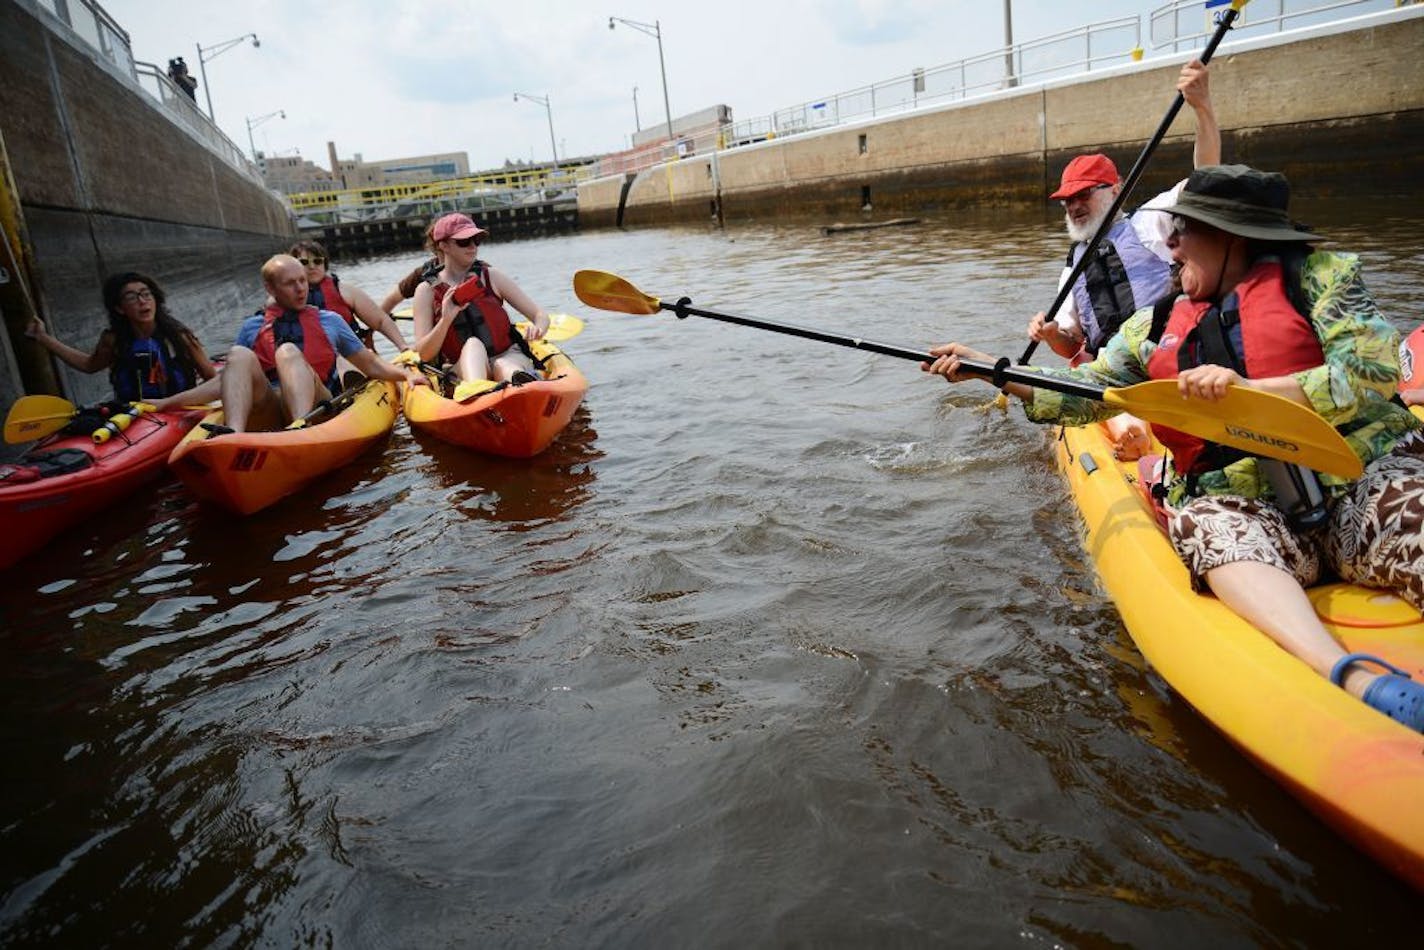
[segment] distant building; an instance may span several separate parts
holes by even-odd
[[[351,159],[338,159],[335,142],[328,142],[329,163],[332,177],[340,183],[339,187],[347,189],[378,187],[400,184],[415,184],[467,177],[470,173],[467,153],[457,152],[395,158],[368,162],[358,153]]]
[[[678,139],[698,139],[715,135],[719,130],[733,122],[731,106],[720,104],[672,119],[673,136]],[[632,144],[634,148],[668,141],[666,120],[650,123],[632,136]]]
[[[285,195],[339,190],[341,186],[329,171],[297,156],[269,156],[258,152],[257,165],[266,185],[271,189]]]

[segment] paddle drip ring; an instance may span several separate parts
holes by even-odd
[[[689,314],[689,308],[692,302],[690,297],[684,296],[678,300],[674,306],[673,311],[678,319],[686,319]]]
[[[1001,390],[1006,386],[1008,381],[1006,371],[1012,362],[1006,357],[1002,357],[994,363],[992,379],[991,380],[993,386]]]

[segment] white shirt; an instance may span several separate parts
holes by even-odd
[[[1186,183],[1185,178],[1173,188],[1154,197],[1135,212],[1130,219],[1141,243],[1161,260],[1170,262],[1173,256],[1166,242],[1172,231],[1171,216],[1158,210],[1174,205]],[[1069,293],[1055,317],[1055,323],[1065,330],[1078,330],[1082,327],[1075,296]],[[1064,267],[1058,285],[1060,290],[1071,274],[1073,269],[1070,265]]]

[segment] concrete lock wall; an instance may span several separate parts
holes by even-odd
[[[296,232],[280,199],[209,151],[168,118],[160,105],[144,91],[115,78],[89,47],[45,26],[37,12],[6,1],[0,5],[0,126],[36,268],[34,290],[52,333],[84,351],[92,347],[106,323],[101,297],[102,280],[110,273],[132,269],[152,275],[165,289],[171,313],[194,329],[210,352],[222,350],[231,342],[240,314],[255,310],[262,298],[258,269],[268,255],[287,246]],[[86,376],[61,367],[67,396],[82,401],[100,398],[110,391],[106,375]],[[17,351],[33,345],[7,312],[8,343]],[[9,374],[0,384],[0,404],[7,404],[23,390]]]
[[[724,218],[858,214],[866,203],[875,211],[902,213],[969,205],[1042,203],[1071,156],[1086,151],[1105,150],[1126,174],[1167,110],[1181,64],[1196,54],[1186,52],[1075,79],[998,93],[993,96],[694,157],[639,172],[619,207],[624,176],[594,180],[578,188],[582,227],[708,219],[719,195]],[[1221,51],[1212,63],[1212,97],[1223,132],[1223,160],[1284,171],[1298,195],[1419,195],[1424,182],[1424,10],[1361,18],[1352,29],[1320,30],[1240,42]],[[1184,106],[1139,184],[1143,195],[1168,187],[1190,169],[1195,125],[1192,110]]]

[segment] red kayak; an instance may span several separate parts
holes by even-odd
[[[10,567],[60,533],[133,492],[162,472],[168,455],[186,432],[202,417],[202,412],[147,413],[136,417],[123,432],[98,445],[90,433],[59,434],[35,444],[18,462],[0,465],[0,569]]]

